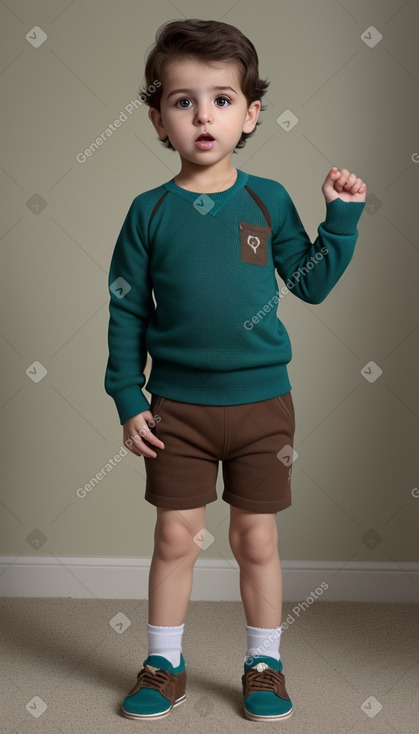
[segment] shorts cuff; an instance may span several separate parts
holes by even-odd
[[[290,494],[278,500],[260,500],[249,498],[245,498],[235,495],[228,491],[224,491],[222,495],[222,499],[229,504],[240,509],[255,513],[276,513],[289,507],[292,503],[291,495]]]
[[[166,496],[155,494],[147,488],[145,494],[145,500],[154,506],[159,507],[176,510],[183,510],[199,508],[217,500],[217,495],[211,492],[206,494],[189,498],[187,497],[183,498]]]

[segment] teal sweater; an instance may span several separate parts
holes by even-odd
[[[342,275],[351,260],[358,235],[357,224],[365,204],[334,201],[326,205],[326,220],[318,227],[318,237],[311,243],[290,197],[284,187],[276,181],[247,174],[239,169],[235,184],[225,191],[201,195],[177,186],[173,180],[137,196],[131,204],[114,249],[109,271],[110,311],[108,337],[109,355],[105,376],[105,389],[115,402],[121,424],[151,407],[142,390],[177,401],[210,405],[229,405],[256,402],[286,393],[291,389],[287,366],[293,356],[289,336],[277,313],[281,298],[289,291],[307,303],[320,304]],[[152,359],[151,373],[146,386],[144,372],[148,352]],[[279,286],[275,270],[286,285]]]

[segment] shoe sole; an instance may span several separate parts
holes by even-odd
[[[148,714],[150,715],[142,714],[136,714],[125,711],[123,707],[121,707],[121,713],[127,718],[135,720],[156,720],[161,719],[169,715],[172,709],[184,702],[186,698],[186,693],[183,696],[176,700],[170,708],[165,712],[160,713],[156,714]]]
[[[294,709],[293,708],[288,712],[282,715],[276,716],[259,716],[251,713],[247,711],[244,706],[244,712],[247,719],[254,721],[281,721],[290,718],[293,713]]]

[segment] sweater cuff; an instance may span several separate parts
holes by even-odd
[[[340,199],[336,199],[326,204],[326,218],[324,224],[325,228],[331,233],[336,234],[355,234],[357,225],[365,206],[365,202],[345,202]]]
[[[150,405],[139,387],[135,386],[132,386],[113,394],[112,396],[115,402],[119,416],[121,425],[131,418],[145,411],[150,410]]]

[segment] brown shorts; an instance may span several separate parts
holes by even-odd
[[[151,396],[151,408],[156,424],[151,431],[166,444],[164,449],[153,447],[157,454],[156,458],[144,457],[147,476],[145,500],[158,507],[182,510],[200,507],[217,500],[216,482],[220,460],[222,464],[224,487],[222,499],[233,506],[256,513],[275,513],[291,506],[291,478],[295,424],[294,407],[291,392],[258,402],[226,406],[213,406],[181,402],[155,395]]]

